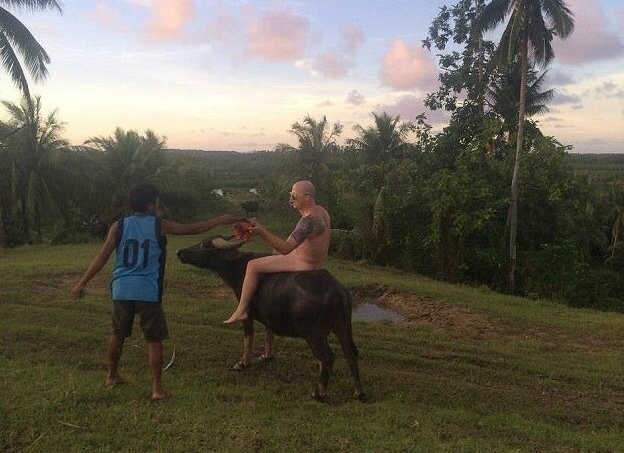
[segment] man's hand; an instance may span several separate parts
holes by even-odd
[[[76,300],[80,298],[83,294],[85,286],[85,285],[80,282],[79,282],[72,288],[70,293],[70,297],[72,300]]]
[[[235,222],[237,219],[237,218],[229,214],[225,214],[218,217],[218,220],[221,225],[231,224]]]
[[[266,231],[265,227],[260,224],[255,217],[249,220],[252,223],[252,227],[249,229],[252,231],[256,234],[258,234],[262,235]]]

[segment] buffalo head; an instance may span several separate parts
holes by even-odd
[[[221,236],[215,236],[206,239],[195,245],[177,251],[177,256],[182,263],[189,264],[200,268],[213,269],[221,267],[224,262],[232,261],[242,255],[238,250],[245,242],[241,240],[237,240],[232,236],[225,237]]]

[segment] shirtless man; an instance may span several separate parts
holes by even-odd
[[[256,290],[260,273],[266,273],[303,271],[321,269],[328,253],[330,238],[330,217],[327,211],[315,202],[315,187],[310,181],[300,181],[293,184],[290,196],[290,205],[301,213],[301,217],[295,229],[285,241],[270,232],[257,222],[251,229],[267,243],[276,250],[279,254],[264,257],[248,261],[240,299],[237,309],[224,323],[228,324],[245,321],[248,317],[247,312],[248,306]]]

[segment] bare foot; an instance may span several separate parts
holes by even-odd
[[[236,313],[232,314],[230,318],[224,321],[223,320],[223,324],[231,324],[239,322],[243,322],[248,319],[248,316],[246,312],[240,313]]]
[[[170,397],[170,393],[166,391],[161,389],[162,390],[154,390],[152,393],[151,400],[154,401],[161,401]]]
[[[127,383],[126,382],[121,376],[117,375],[118,376],[108,377],[107,378],[105,382],[105,387],[114,387],[120,385]]]

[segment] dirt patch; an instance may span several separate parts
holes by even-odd
[[[349,288],[356,304],[362,302],[372,302],[380,306],[397,311],[406,318],[406,322],[446,331],[459,338],[469,338],[473,340],[483,340],[497,338],[509,341],[537,341],[545,350],[579,350],[590,354],[607,349],[621,350],[624,342],[593,336],[573,334],[558,329],[532,325],[516,319],[505,319],[478,310],[474,310],[438,300],[427,299],[401,289],[387,287],[383,285],[366,285]]]
[[[68,273],[56,274],[52,273],[44,274],[38,273],[27,277],[27,280],[33,292],[46,295],[54,296],[61,292],[66,292],[68,296],[71,289],[78,281],[83,273]],[[109,293],[110,281],[110,277],[103,274],[97,274],[88,284],[87,289],[90,293],[105,294]]]
[[[211,282],[201,282],[178,280],[173,279],[169,280],[165,279],[165,291],[171,291],[182,292],[192,298],[196,298],[200,299],[209,297],[210,299],[227,300],[234,300],[236,299],[231,289],[223,284]]]
[[[223,284],[212,282],[198,282],[175,279],[165,277],[164,288],[166,294],[170,291],[182,292],[190,297],[199,299],[208,297],[221,300],[234,300],[235,298],[231,290]],[[83,274],[79,272],[74,273],[51,273],[43,274],[39,273],[28,276],[27,280],[32,291],[47,296],[56,297],[61,293],[66,293],[69,297],[69,292]],[[110,295],[110,280],[111,278],[109,273],[99,273],[93,277],[86,287],[88,293],[100,295]]]
[[[349,288],[356,303],[365,302],[372,302],[380,306],[397,311],[406,318],[406,322],[436,328],[453,331],[462,336],[467,336],[474,339],[480,339],[496,337],[502,334],[505,322],[492,316],[453,305],[442,301],[427,299],[408,292],[389,288],[382,285],[368,285]]]

